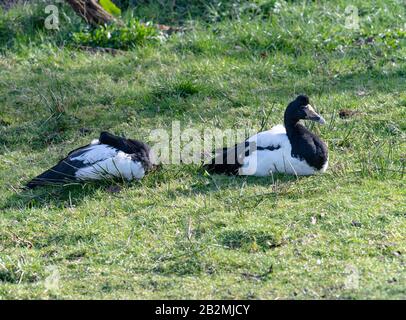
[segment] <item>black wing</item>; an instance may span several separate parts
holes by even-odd
[[[60,161],[54,166],[36,177],[26,184],[26,187],[31,189],[38,186],[53,185],[59,185],[68,183],[76,180],[75,173],[77,170],[86,166],[82,161],[76,160],[71,160],[71,158],[78,156],[85,152],[90,145],[86,145],[70,152],[68,156]]]
[[[102,144],[106,144],[128,154],[132,154],[137,153],[143,150],[149,152],[150,149],[148,145],[142,142],[136,140],[128,139],[114,135],[108,132],[102,132],[99,138],[99,142]]]
[[[256,144],[245,141],[232,147],[222,149],[216,152],[210,163],[203,166],[208,172],[213,173],[233,175],[237,175],[240,168],[243,163],[245,157],[254,151]]]
[[[94,163],[89,163],[89,161],[84,161],[84,158],[80,159],[80,156],[86,153],[91,151],[93,147],[96,147],[100,144],[89,144],[73,150],[64,158],[60,161],[54,166],[33,179],[25,186],[28,188],[34,188],[38,186],[51,185],[65,184],[70,182],[77,181],[75,174],[79,169],[93,165],[99,161],[102,161],[113,155],[109,152],[105,154],[101,153],[99,159],[94,160]],[[118,152],[116,148],[110,148],[110,146],[105,146],[114,152]]]

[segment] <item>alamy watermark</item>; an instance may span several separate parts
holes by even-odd
[[[49,15],[45,19],[45,28],[49,30],[59,30],[60,21],[59,16],[59,9],[56,4],[64,2],[61,0],[54,0],[55,4],[49,4],[45,6],[44,12]],[[345,8],[344,12],[346,16],[345,19],[345,25],[344,23],[345,28],[352,30],[360,30],[360,20],[359,16],[358,7],[353,5],[349,5]],[[277,4],[274,10],[279,10]]]
[[[360,279],[358,268],[352,265],[347,265],[345,269],[345,275],[344,288],[348,290],[352,290],[359,289],[359,277]]]
[[[359,30],[360,28],[360,20],[357,7],[353,5],[350,5],[345,8],[346,19],[345,17],[345,28],[353,30]]]
[[[47,266],[45,270],[48,274],[48,275],[45,279],[44,283],[45,291],[49,293],[54,294],[58,292],[60,288],[60,274],[57,266],[53,265],[49,265],[51,266]]]
[[[59,9],[56,5],[57,3],[61,3],[64,1],[60,0],[55,0],[55,4],[48,4],[45,8],[44,10],[47,15],[48,13],[48,15],[45,19],[44,24],[46,29],[51,30],[59,30],[60,19],[59,18]]]
[[[236,147],[236,153],[244,153],[248,147],[244,142],[246,138],[256,133],[253,129],[242,128],[222,130],[218,128],[209,128],[199,129],[190,127],[182,129],[179,121],[172,121],[170,130],[164,129],[155,129],[151,131],[148,139],[151,144],[156,163],[169,164],[199,164],[209,159],[213,156],[213,151],[223,150],[223,146]],[[230,164],[235,164],[236,161],[235,152],[231,152],[226,159],[221,158],[219,161],[226,161]],[[255,145],[255,142],[250,145]]]

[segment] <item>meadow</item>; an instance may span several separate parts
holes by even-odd
[[[402,0],[352,1],[265,1],[260,0],[220,1],[144,1],[122,13],[124,19],[176,27],[172,34],[144,31],[131,46],[111,45],[115,51],[87,50],[77,44],[86,39],[86,25],[65,5],[59,4],[60,26],[57,31],[44,28],[44,2],[0,10],[0,299],[393,299],[406,299],[406,186],[404,178],[406,150],[406,6]],[[325,126],[307,124],[329,144],[330,166],[326,174],[307,177],[278,175],[264,178],[211,175],[195,164],[165,165],[138,182],[124,183],[117,181],[22,191],[24,183],[51,166],[73,149],[90,142],[103,130],[148,142],[151,130],[159,128],[171,130],[172,121],[179,121],[183,128],[249,128],[256,131],[281,123],[286,106],[296,95],[305,93],[327,122]],[[349,4],[357,9],[358,24],[348,29]]]

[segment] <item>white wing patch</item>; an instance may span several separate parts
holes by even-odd
[[[78,156],[74,157],[71,157],[70,160],[75,161],[75,160],[80,161],[81,161],[85,164],[93,164],[99,161],[104,160],[115,157],[117,154],[118,150],[114,148],[104,144],[92,144],[84,149],[83,150],[84,152]]]
[[[140,162],[133,161],[130,155],[104,144],[99,144],[99,140],[96,141],[92,141],[91,145],[82,150],[80,155],[71,157],[69,161],[80,161],[87,166],[79,168],[75,173],[75,177],[80,180],[97,180],[111,178],[111,177],[126,179],[124,180],[141,179],[145,174],[145,170]]]
[[[99,139],[93,139],[90,144],[92,145],[99,144],[100,144]]]
[[[264,147],[268,147],[272,146],[275,147],[279,145],[282,146],[283,143],[289,142],[286,135],[286,130],[284,126],[282,125],[277,125],[270,130],[261,132],[253,136],[248,139],[249,142],[255,142],[257,146]]]
[[[277,125],[270,130],[258,133],[247,140],[250,142],[255,142],[257,146],[265,148],[271,146],[278,149],[272,150],[259,150],[255,151],[249,156],[244,158],[243,164],[239,171],[239,175],[244,175],[267,176],[273,173],[285,173],[297,175],[310,175],[315,173],[316,171],[313,167],[309,166],[306,161],[291,157],[291,145],[286,133],[285,127],[281,125]]]
[[[141,179],[145,174],[145,170],[140,162],[136,162],[132,160],[131,156],[123,152],[119,151],[115,156],[104,160],[99,161],[90,166],[83,168],[79,169],[75,174],[76,178],[83,180],[96,180],[105,179],[113,177],[117,178],[121,178],[129,181],[135,179]]]

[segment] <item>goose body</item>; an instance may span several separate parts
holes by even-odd
[[[266,176],[276,173],[283,173],[297,175],[309,175],[325,172],[328,166],[328,152],[326,144],[316,135],[310,131],[299,122],[300,119],[306,119],[324,123],[324,119],[313,110],[309,103],[307,96],[298,96],[294,101],[290,103],[285,112],[284,121],[285,125],[277,125],[270,130],[261,132],[249,138],[242,143],[230,148],[226,148],[219,152],[206,167],[209,172],[244,175],[262,176]]]
[[[76,181],[99,180],[113,178],[123,179],[129,181],[136,179],[142,179],[147,172],[153,167],[153,162],[149,146],[142,142],[135,140],[115,136],[107,132],[101,132],[99,139],[94,140],[88,145],[81,147],[70,152],[67,157],[51,168],[30,181],[27,185],[28,188],[33,188],[37,186],[44,185],[62,184]]]

